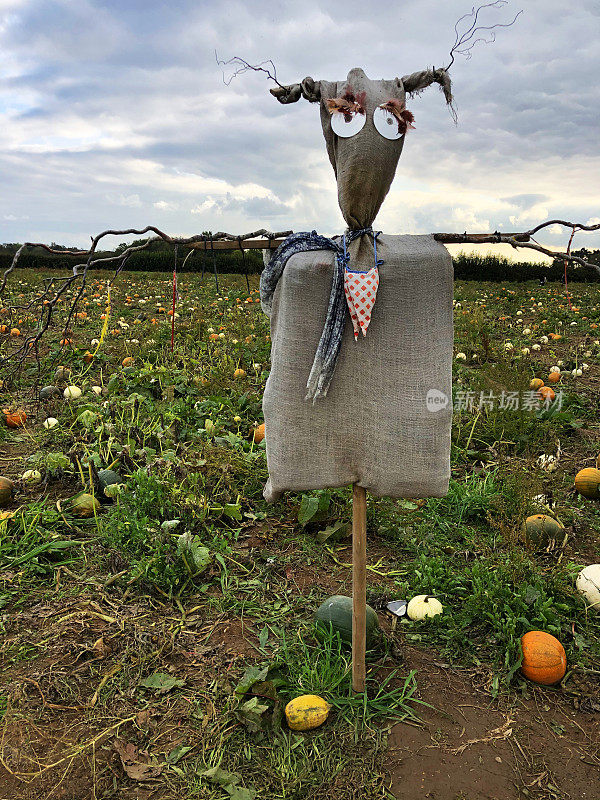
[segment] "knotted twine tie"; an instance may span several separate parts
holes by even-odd
[[[315,231],[292,234],[279,247],[261,274],[260,283],[260,294],[262,309],[270,317],[274,292],[278,282],[290,257],[298,253],[317,250],[332,250],[335,254],[335,260],[327,314],[324,326],[307,383],[307,399],[314,401],[326,395],[334,373],[341,346],[345,321],[345,309],[348,305],[352,316],[352,305],[356,309],[357,304],[351,291],[347,293],[345,289],[347,272],[352,277],[366,275],[374,271],[384,262],[377,258],[376,240],[380,232],[374,233],[371,227],[347,232],[339,242],[320,235]],[[366,273],[348,270],[350,258],[347,248],[348,244],[365,234],[374,236],[374,268]],[[368,322],[363,316],[363,324],[359,326],[365,335]],[[353,319],[357,339],[358,331]],[[372,302],[368,312],[370,318]],[[356,312],[357,322],[360,316]]]

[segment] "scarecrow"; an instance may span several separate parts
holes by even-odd
[[[353,485],[353,687],[364,692],[365,672],[366,547],[366,490],[379,497],[443,497],[449,485],[452,405],[450,400],[453,339],[453,265],[448,251],[430,235],[385,235],[371,227],[391,185],[413,115],[406,107],[406,97],[438,83],[449,106],[453,102],[448,70],[434,68],[391,80],[371,80],[361,68],[353,68],[344,81],[304,81],[270,90],[285,105],[301,98],[320,104],[321,122],[329,157],[336,176],[339,206],[349,229],[331,240],[313,231],[288,237],[267,264],[261,276],[261,302],[270,319],[272,344],[270,373],[263,397],[269,478],[264,491],[266,500],[276,500],[284,491]]]

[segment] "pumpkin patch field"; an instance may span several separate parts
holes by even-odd
[[[27,301],[50,275],[24,269],[10,277],[0,313],[0,388],[0,798],[270,800],[409,798],[459,800],[600,798],[600,583],[600,452],[600,295],[596,284],[573,283],[569,301],[561,284],[461,282],[455,284],[452,471],[449,493],[439,500],[368,498],[368,697],[353,695],[350,684],[351,488],[292,494],[269,506],[263,498],[268,436],[260,406],[271,357],[268,321],[261,311],[256,278],[222,274],[218,293],[210,276],[182,274],[173,316],[171,276],[161,273],[93,274],[71,319],[67,292],[38,348],[22,346],[38,327]]]

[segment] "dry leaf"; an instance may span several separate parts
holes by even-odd
[[[92,650],[96,653],[98,658],[104,658],[108,651],[105,643],[102,636],[92,645]]]
[[[116,739],[113,743],[114,748],[120,757],[123,768],[128,777],[134,780],[142,781],[151,778],[158,777],[162,772],[164,765],[153,762],[150,754],[145,751],[140,751],[135,744]]]
[[[143,730],[148,730],[150,726],[151,709],[146,709],[141,711],[136,714],[135,722],[137,726]]]

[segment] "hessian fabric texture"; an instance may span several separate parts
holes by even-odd
[[[376,496],[405,497],[440,497],[447,493],[450,473],[451,380],[453,337],[453,268],[449,252],[431,236],[380,236],[377,241],[381,261],[377,299],[367,335],[355,339],[351,317],[346,311],[342,344],[328,395],[314,404],[306,400],[306,385],[327,313],[337,255],[329,250],[302,251],[290,257],[273,293],[271,309],[272,366],[263,398],[269,478],[264,492],[266,500],[275,500],[286,490],[307,490],[358,483]],[[364,235],[360,241],[367,243],[372,238]]]

